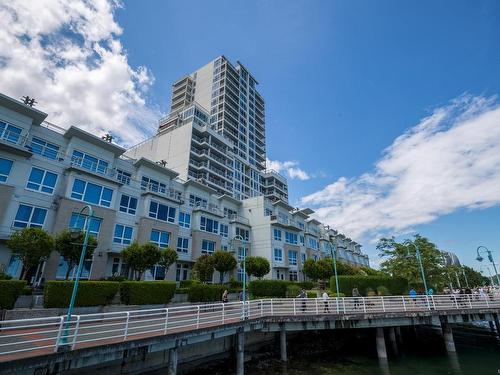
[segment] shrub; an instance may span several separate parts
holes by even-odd
[[[300,286],[300,288],[303,288],[307,290],[313,289],[315,283],[311,281],[302,281],[304,282],[300,282],[296,284]]]
[[[292,284],[289,284],[286,289],[286,297],[289,298],[295,298],[300,294],[301,290],[300,286]]]
[[[255,297],[272,297],[283,298],[286,296],[287,286],[291,284],[287,281],[277,280],[254,280],[249,283],[249,292]]]
[[[388,288],[385,286],[382,285],[378,286],[376,290],[377,290],[377,294],[380,296],[385,296],[390,295]]]
[[[318,298],[318,296],[317,292],[313,291],[307,291],[307,297],[310,298]]]
[[[214,302],[221,301],[223,292],[227,288],[223,287],[225,286],[219,285],[194,284],[188,289],[188,302]]]
[[[27,286],[25,286],[22,290],[21,295],[32,295],[33,293],[33,289],[31,287]]]
[[[367,295],[368,287],[373,291],[377,289],[378,287],[383,286],[387,289],[388,293],[392,295],[404,295],[408,289],[408,281],[402,278],[383,276],[362,276],[357,275],[353,276],[339,276],[339,290],[349,296],[352,296],[352,289],[356,286],[361,295]],[[330,281],[330,290],[334,292],[336,291],[335,279],[333,276]]]
[[[16,280],[0,280],[0,309],[12,309],[18,297],[22,292],[26,285],[26,281]]]
[[[120,282],[127,281],[128,279],[127,277],[123,276],[112,276],[105,279],[107,281]]]
[[[78,291],[75,303],[75,306],[96,306],[109,304],[118,291],[119,289],[119,283],[107,281],[80,281],[79,284]],[[44,291],[44,308],[65,308],[69,306],[74,283],[73,281],[48,281],[45,286]]]
[[[371,287],[367,287],[365,291],[365,295],[369,297],[371,297],[376,296],[376,292]]]
[[[337,297],[337,293],[332,292],[328,292],[328,296],[334,298],[336,298]],[[343,293],[339,293],[338,297],[340,297],[338,298],[345,297],[345,294]]]
[[[179,284],[180,288],[188,288],[195,284],[200,284],[200,281],[198,280],[192,279],[194,280],[181,280]]]
[[[242,281],[238,281],[233,278],[231,278],[231,280],[229,282],[229,287],[232,289],[241,289],[243,287],[243,283]]]
[[[165,304],[170,302],[176,290],[176,283],[168,281],[125,281],[120,284],[120,291],[121,303],[129,305],[156,304]]]

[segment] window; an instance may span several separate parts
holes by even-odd
[[[134,197],[129,196],[123,193],[120,200],[120,204],[119,211],[127,213],[134,215],[136,214],[138,199]]]
[[[285,232],[285,241],[290,244],[297,244],[297,234],[292,233],[288,232]]]
[[[71,197],[72,198],[83,201],[88,203],[100,205],[106,207],[110,207],[113,193],[112,189],[100,186],[100,185],[91,183],[84,180],[76,179],[75,178],[72,190]]]
[[[194,206],[199,206],[206,207],[208,203],[206,199],[201,198],[201,197],[190,194],[189,200],[189,204],[192,208]]]
[[[244,274],[243,269],[238,269],[237,272],[237,281],[242,282],[244,281]]]
[[[56,161],[59,150],[59,146],[41,139],[42,138],[33,137],[31,141],[30,147],[32,152],[36,154],[40,155]]]
[[[281,241],[282,239],[282,234],[281,230],[277,229],[273,229],[273,234],[275,242],[276,241]]]
[[[32,190],[38,191],[49,194],[53,194],[54,189],[57,181],[58,175],[53,173],[39,168],[33,167],[29,176],[26,188]]]
[[[236,228],[236,237],[241,236],[242,239],[246,241],[249,241],[249,231],[245,229],[237,227]]]
[[[289,265],[297,265],[297,251],[290,250],[288,251]]]
[[[298,272],[296,271],[289,271],[289,280],[292,281],[298,281]]]
[[[220,235],[223,237],[227,238],[228,236],[228,225],[222,224],[220,224]]]
[[[2,121],[0,121],[0,138],[13,143],[18,143],[21,135],[22,129],[15,126]]]
[[[149,177],[143,176],[141,182],[141,189],[144,190],[149,190],[154,192],[165,193],[166,191],[166,185],[150,178]]]
[[[126,185],[130,185],[131,177],[132,177],[131,173],[118,169],[117,168],[116,175],[116,179],[120,182]]]
[[[247,253],[247,249],[242,247],[239,247],[238,250],[238,261],[242,261],[245,260]]]
[[[88,215],[81,215],[77,213],[73,213],[70,219],[69,228],[77,228],[81,230],[85,230],[87,226]],[[100,229],[102,219],[94,217],[92,217],[89,224],[90,228],[90,233],[96,237],[98,236]]]
[[[265,216],[271,216],[273,212],[271,209],[266,208],[265,211]]]
[[[173,223],[175,222],[176,210],[175,208],[153,201],[151,201],[149,211],[149,217],[151,217],[159,220],[168,222]]]
[[[274,248],[274,261],[278,262],[282,262],[283,260],[283,253],[282,249],[278,248]]]
[[[73,150],[72,159],[72,164],[83,168],[88,170],[102,174],[106,174],[108,167],[108,162],[78,150]]]
[[[131,227],[119,224],[116,224],[115,227],[113,242],[116,243],[125,245],[129,245],[131,243],[133,231],[133,228]]]
[[[202,248],[201,252],[204,253],[213,253],[215,250],[215,242],[207,240],[203,240],[202,243]]]
[[[314,238],[309,238],[309,247],[313,249],[318,249],[318,241]]]
[[[177,251],[183,253],[188,253],[189,245],[189,238],[179,237],[177,239]]]
[[[179,226],[185,228],[190,228],[191,218],[191,214],[185,212],[179,211]]]
[[[217,220],[210,219],[203,216],[201,216],[200,223],[200,229],[211,233],[218,233],[218,229],[219,223]]]
[[[303,265],[306,260],[306,255],[305,253],[301,253],[301,261]]]
[[[44,223],[45,218],[47,213],[47,209],[32,206],[23,204],[20,204],[13,224],[13,228],[25,228],[27,227],[42,228]]]
[[[6,182],[11,170],[13,163],[13,161],[6,159],[0,158],[0,182]]]
[[[161,248],[165,248],[169,246],[170,233],[165,231],[161,231],[153,229],[151,232],[150,238],[150,242],[154,243],[155,244],[159,247]]]
[[[300,244],[303,246],[305,246],[305,237],[304,235],[300,235],[299,237],[300,241]]]

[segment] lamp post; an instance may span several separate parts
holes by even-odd
[[[500,286],[500,278],[493,259],[492,252],[486,247],[481,245],[477,247],[477,257],[476,259],[480,262],[481,262],[485,259],[481,256],[481,251],[482,253],[486,252],[488,257],[488,260],[492,263],[498,285]]]
[[[428,291],[423,264],[420,251],[417,245],[411,242],[407,241],[406,244],[407,246],[412,244],[415,249],[415,256],[417,259],[419,263],[420,270],[425,290],[425,294],[428,295]],[[407,257],[411,257],[411,255],[409,249],[407,249]]]
[[[494,286],[494,282],[490,267],[486,265],[481,265],[480,267],[481,273],[485,272],[483,271],[483,267],[487,269],[490,277],[490,282],[492,286]]]
[[[86,209],[88,210],[88,215],[83,227],[84,231],[84,241],[82,245],[82,249],[76,275],[74,279],[74,284],[70,302],[68,309],[66,320],[65,328],[60,340],[60,346],[64,347],[67,343],[67,340],[71,317],[75,302],[78,289],[79,281],[84,264],[90,232],[90,222],[93,217],[93,208],[89,205],[85,205],[80,211],[77,218],[77,223],[79,219],[83,214]],[[75,232],[77,234],[81,232],[81,228],[77,228],[76,223],[75,227],[71,228],[72,236]]]
[[[247,243],[244,238],[240,235],[236,235],[231,241],[231,244],[233,248],[233,252],[234,250],[234,241],[236,240],[241,242],[243,249],[243,306],[242,313],[243,311],[242,318],[245,319],[246,317],[246,307],[245,309],[246,301],[246,243]]]
[[[462,274],[464,278],[465,282],[467,288],[469,288],[469,284],[468,279],[466,275],[466,273],[464,267],[462,266],[461,268]]]
[[[451,293],[453,290],[452,280],[450,276],[449,272],[445,271],[446,275],[448,279],[450,290]],[[442,258],[444,262],[444,266],[446,269],[448,261],[448,260],[444,252],[441,252],[441,258]]]
[[[330,251],[332,259],[333,269],[335,278],[336,288],[337,313],[338,311],[339,313],[339,308],[338,299],[340,296],[340,292],[338,279],[337,266],[337,253],[339,248],[345,249],[345,247],[340,247],[331,241],[330,244]]]

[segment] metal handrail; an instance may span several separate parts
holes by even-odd
[[[482,309],[500,309],[500,295],[496,294],[466,295],[406,296],[391,296],[324,298],[264,299],[239,302],[205,304],[142,310],[74,315],[68,323],[66,316],[0,321],[0,362],[3,356],[17,354],[25,356],[29,353],[33,355],[42,355],[59,349],[62,331],[67,330],[67,348],[75,349],[93,342],[98,346],[103,339],[108,343],[114,341],[119,342],[133,339],[139,337],[163,335],[231,324],[244,320],[261,318],[312,315],[333,315],[338,316],[353,314],[360,315],[391,313],[414,313],[430,311],[440,311]]]

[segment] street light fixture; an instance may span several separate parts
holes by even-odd
[[[481,253],[487,253],[488,260],[490,261],[493,266],[493,267],[497,281],[497,283],[500,287],[500,278],[498,274],[498,272],[496,268],[496,265],[493,258],[492,253],[487,247],[481,245],[477,247],[477,255],[476,260],[480,262],[481,262],[485,259],[481,256]]]
[[[93,210],[90,205],[87,205],[82,208],[78,214],[77,219],[73,228],[70,228],[71,233],[71,237],[74,238],[80,234],[83,229],[77,227],[80,218],[87,209],[88,211],[88,215],[84,224],[83,228],[85,233],[84,237],[84,241],[82,245],[82,249],[76,275],[74,280],[74,284],[70,302],[68,309],[66,320],[65,328],[62,334],[59,347],[64,348],[67,344],[67,340],[71,317],[75,302],[78,289],[79,281],[84,264],[85,259],[87,250],[88,242],[90,235],[90,224],[91,220],[94,216]]]
[[[462,275],[463,275],[466,285],[467,288],[469,288],[469,285],[468,278],[467,278],[465,270],[463,266],[461,266]]]
[[[247,241],[240,235],[236,235],[231,241],[231,246],[234,252],[234,241],[240,241],[242,245],[243,249],[243,308],[242,313],[243,311],[242,318],[246,320],[246,313],[245,309],[246,303],[246,256],[247,252],[246,247]],[[236,256],[238,256],[237,254],[236,252]]]
[[[332,259],[333,269],[335,278],[336,288],[337,313],[339,312],[339,308],[338,299],[340,296],[340,291],[338,278],[337,267],[337,254],[339,249],[347,249],[344,247],[338,246],[332,241],[331,241],[329,246]]]
[[[415,256],[417,259],[419,263],[420,270],[425,290],[425,294],[428,295],[428,291],[423,264],[421,254],[418,246],[415,244],[409,241],[405,241],[406,246],[412,245],[415,249]],[[407,249],[407,257],[412,257],[408,248]]]

